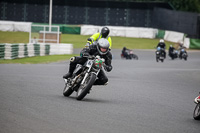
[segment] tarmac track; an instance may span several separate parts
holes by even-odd
[[[70,97],[64,97],[62,94],[64,83],[61,76],[68,71],[68,61],[46,64],[0,64],[0,133],[199,133],[200,129],[200,121],[195,121],[192,116],[195,105],[192,100],[197,96],[200,89],[200,52],[196,51],[189,51],[189,56],[188,61],[178,60],[171,60],[167,57],[164,63],[157,63],[155,59],[155,53],[151,50],[133,50],[139,56],[139,60],[122,60],[120,57],[120,50],[112,50],[113,56],[113,72],[107,73],[110,83],[106,86],[94,86],[90,94],[85,97],[82,101],[76,101],[74,92]]]

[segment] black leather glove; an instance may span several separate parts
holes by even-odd
[[[93,55],[89,55],[88,58],[90,59],[94,59],[96,57]]]
[[[85,46],[85,47],[89,47],[90,45],[90,43],[88,41]]]
[[[112,66],[109,66],[104,64],[104,70],[108,72],[110,72],[112,70]]]
[[[88,53],[82,53],[82,57],[89,57],[91,55]]]

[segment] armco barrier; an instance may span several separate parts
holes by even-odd
[[[6,43],[4,44],[0,44],[0,59],[12,59],[28,57],[37,56],[51,55],[68,54],[72,54],[73,52],[73,45],[71,44],[21,44],[23,43],[17,44],[12,44]]]

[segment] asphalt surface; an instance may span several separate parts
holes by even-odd
[[[171,60],[167,57],[164,63],[156,63],[154,51],[150,50],[135,50],[134,52],[139,56],[139,60],[122,60],[120,57],[120,50],[112,50],[113,56],[113,71],[107,74],[110,83],[106,86],[94,86],[90,94],[85,97],[82,101],[76,101],[74,92],[70,97],[63,97],[62,92],[64,87],[64,83],[61,76],[68,71],[68,61],[46,64],[0,64],[0,133],[200,133],[200,121],[194,120],[192,115],[195,105],[192,100],[197,96],[200,89],[200,52],[196,51],[189,51],[189,56],[188,61],[178,60]]]

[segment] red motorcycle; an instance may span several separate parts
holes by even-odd
[[[122,60],[123,58],[128,59],[133,59],[138,60],[138,56],[132,52],[134,51],[132,50],[128,50],[124,51],[126,52],[126,58],[122,52],[121,55]]]

